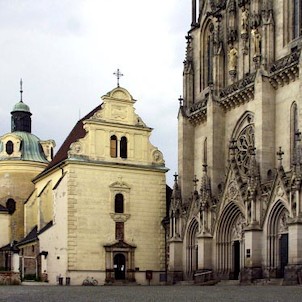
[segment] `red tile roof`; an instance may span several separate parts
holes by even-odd
[[[101,109],[102,105],[101,103],[99,106],[98,106],[85,116],[83,118],[79,120],[65,140],[56,154],[53,159],[42,173],[43,174],[50,169],[55,166],[62,162],[66,159],[68,158],[68,152],[70,148],[70,145],[75,142],[82,138],[84,138],[86,134],[86,132],[83,127],[83,122],[93,116],[97,111]]]

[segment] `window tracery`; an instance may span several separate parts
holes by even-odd
[[[251,157],[251,152],[254,148],[255,144],[254,131],[254,126],[255,125],[251,124],[247,126],[240,132],[240,133],[237,139],[237,151],[235,156],[239,168],[243,174],[247,174],[249,168]]]

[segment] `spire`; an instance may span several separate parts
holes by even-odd
[[[23,87],[22,89],[23,84],[22,77],[20,80],[20,102],[24,103],[23,102]]]
[[[175,171],[174,178],[174,182],[172,194],[172,201],[173,199],[176,200],[180,200],[181,198],[181,193],[178,183],[178,175]]]
[[[29,106],[24,103],[23,100],[23,82],[21,77],[20,82],[20,101],[16,104],[14,106],[12,111],[11,112],[11,132],[20,131],[28,132],[31,133],[31,114]]]

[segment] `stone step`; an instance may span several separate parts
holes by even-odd
[[[176,285],[185,286],[194,285],[194,281],[192,280],[189,280],[185,281],[180,281],[175,284]]]
[[[219,280],[221,281],[217,283],[217,286],[235,286],[240,284],[239,280]]]

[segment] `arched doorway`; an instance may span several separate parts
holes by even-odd
[[[126,263],[126,258],[123,254],[119,253],[114,256],[114,264],[115,280],[123,280],[125,279]]]
[[[186,263],[187,269],[187,278],[192,280],[194,272],[198,269],[198,245],[197,241],[198,223],[196,219],[193,219],[189,225],[187,232],[186,248],[187,258],[186,256],[187,261],[187,265]]]
[[[244,234],[243,230],[245,225],[245,220],[241,211],[239,207],[234,202],[230,202],[226,207],[220,217],[216,235],[217,239],[217,256],[216,260],[217,270],[221,278],[226,279],[238,279],[241,268],[243,264],[243,255],[242,251],[244,250]]]
[[[288,227],[287,223],[288,219],[288,212],[281,200],[279,200],[273,207],[270,213],[268,223],[268,247],[267,260],[270,277],[284,278],[284,270],[288,262]]]

